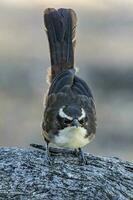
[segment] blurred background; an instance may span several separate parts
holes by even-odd
[[[43,143],[41,135],[41,122],[43,111],[43,97],[47,90],[46,76],[47,70],[50,65],[49,56],[48,44],[43,23],[43,10],[48,7],[53,7],[57,8],[62,7],[71,8],[75,10],[78,16],[77,33],[77,41],[75,59],[76,65],[79,69],[78,75],[87,81],[91,88],[96,101],[98,124],[96,137],[91,144],[86,147],[86,151],[96,155],[113,156],[118,156],[125,160],[133,160],[133,1],[131,0],[79,0],[75,1],[67,0],[1,0],[0,3],[0,146],[27,146],[31,143]]]

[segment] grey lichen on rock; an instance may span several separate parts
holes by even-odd
[[[0,200],[13,199],[20,200],[60,200],[64,199],[81,200],[104,200],[108,199],[117,200],[129,200],[133,199],[133,164],[129,162],[121,160],[117,158],[99,157],[94,156],[86,153],[86,158],[89,164],[83,165],[80,164],[78,159],[71,151],[69,152],[54,154],[52,154],[52,163],[50,166],[46,161],[45,156],[45,152],[36,149],[32,149],[8,148],[4,148],[0,148]]]

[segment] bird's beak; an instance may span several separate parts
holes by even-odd
[[[76,119],[74,119],[71,124],[71,125],[76,127],[77,129],[80,125],[80,124],[78,120]]]

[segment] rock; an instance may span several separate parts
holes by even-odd
[[[84,154],[87,160],[87,164],[83,164],[79,163],[79,159],[75,156],[72,150],[61,150],[56,149],[56,153],[52,153],[51,158],[51,165],[49,165],[45,157],[45,152],[41,150],[28,148],[15,148],[17,147],[10,148],[4,147],[0,149],[0,200],[6,200],[10,199],[21,200],[65,200],[69,199],[70,200],[109,200],[107,199],[116,200],[133,200],[133,164],[129,162],[120,160],[121,159],[110,157],[111,158],[105,157],[94,156],[89,154]]]

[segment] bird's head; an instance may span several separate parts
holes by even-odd
[[[59,124],[62,130],[63,129],[67,127],[85,127],[87,123],[88,119],[87,118],[86,112],[85,112],[84,108],[80,107],[82,108],[76,107],[76,105],[67,105],[69,106],[65,105],[67,106],[63,106],[59,109],[57,119]]]

